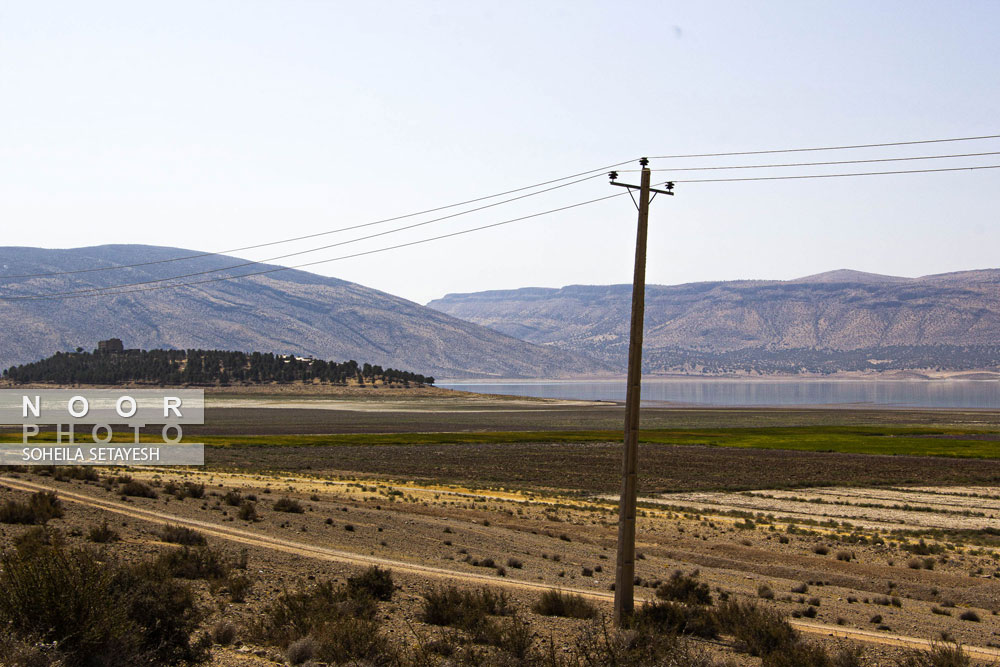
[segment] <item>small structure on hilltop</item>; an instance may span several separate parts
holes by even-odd
[[[111,339],[99,341],[98,344],[97,352],[102,353],[123,353],[124,351],[123,341],[118,338],[111,338]]]

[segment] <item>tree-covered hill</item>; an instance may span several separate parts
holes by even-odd
[[[192,349],[188,350],[130,350],[115,353],[99,352],[61,352],[39,361],[12,367],[3,372],[3,378],[14,383],[37,383],[113,385],[131,383],[166,385],[231,385],[304,382],[309,383],[414,386],[433,384],[435,378],[407,371],[351,361],[341,362],[268,353]]]

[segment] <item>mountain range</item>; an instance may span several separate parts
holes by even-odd
[[[673,286],[651,285],[646,286],[644,349],[644,365],[646,372],[753,369],[768,371],[826,371],[916,367],[983,368],[1000,362],[1000,270],[990,269],[909,278],[840,270],[787,281],[756,280],[694,283]],[[622,371],[626,364],[631,285],[590,286],[574,285],[561,288],[530,288],[449,295],[429,303],[428,307],[533,343],[554,346],[599,359]]]
[[[0,368],[37,360],[59,351],[94,348],[98,340],[120,337],[128,348],[211,349],[290,353],[338,361],[354,360],[440,377],[565,377],[624,373],[627,352],[631,285],[530,288],[448,295],[425,306],[354,283],[297,270],[284,270],[228,281],[213,278],[279,268],[261,264],[225,270],[246,260],[178,248],[137,245],[108,245],[64,250],[0,247]],[[750,280],[647,286],[644,343],[644,370],[651,373],[816,372],[942,368],[961,370],[1000,367],[1000,269],[990,269],[908,278],[842,270],[786,281]],[[60,299],[17,299],[59,292],[106,288],[128,283],[146,283],[121,289],[128,293]],[[163,278],[196,273],[180,281],[199,283],[165,290]],[[133,267],[93,271],[125,264]]]
[[[297,270],[287,270],[229,281],[215,281],[171,289],[151,289],[168,283],[157,282],[123,289],[148,291],[64,299],[13,299],[9,298],[110,287],[119,284],[149,282],[183,274],[209,272],[183,281],[206,281],[216,277],[278,268],[260,264],[231,271],[220,270],[246,261],[214,253],[173,263],[162,261],[201,253],[179,248],[138,245],[107,245],[63,250],[17,247],[0,248],[0,369],[81,347],[92,350],[100,339],[121,338],[127,348],[212,349],[291,353],[338,361],[354,360],[441,377],[553,377],[609,371],[606,363],[558,347],[533,344],[395,296],[353,283]],[[89,270],[135,263],[145,265],[106,271]]]

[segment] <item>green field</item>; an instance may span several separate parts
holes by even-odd
[[[649,429],[641,431],[640,442],[647,444],[702,446],[880,455],[905,455],[991,459],[1000,458],[1000,431],[968,428],[931,428],[919,426],[887,426],[867,427],[830,425],[826,426],[753,427],[696,429]],[[621,440],[621,432],[609,430],[508,431],[411,433],[351,433],[312,435],[200,435],[195,440],[216,447],[253,446],[281,447],[338,446],[568,443],[606,443]],[[55,442],[54,432],[44,432],[32,442]],[[21,442],[17,436],[6,433],[2,442]],[[116,442],[128,441],[124,436]],[[78,441],[87,442],[82,436]]]

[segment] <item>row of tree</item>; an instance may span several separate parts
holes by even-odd
[[[12,367],[3,372],[4,379],[18,383],[90,384],[111,385],[127,383],[145,383],[163,385],[216,385],[314,382],[343,385],[354,383],[410,386],[434,384],[434,378],[411,372],[353,361],[338,362],[269,353],[191,349],[187,350],[130,350],[123,353],[87,352],[61,352],[40,361]]]

